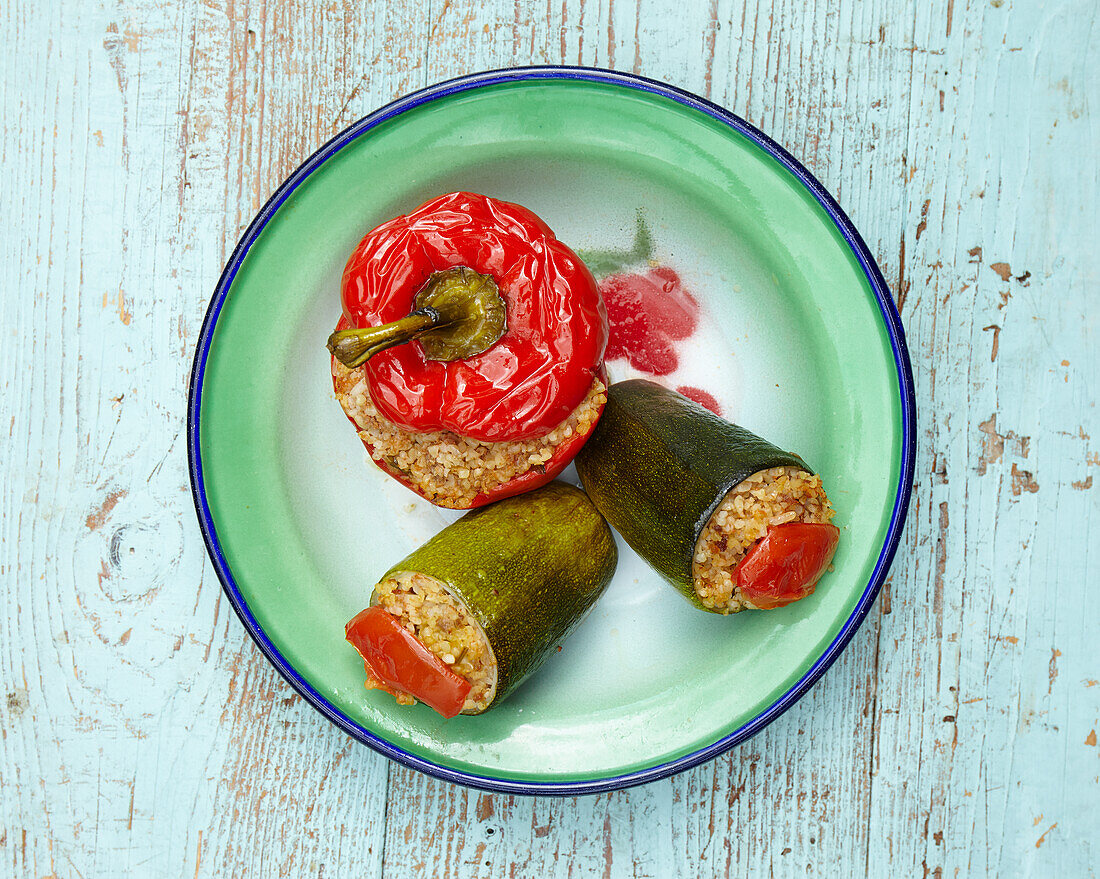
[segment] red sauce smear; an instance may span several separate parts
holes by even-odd
[[[616,273],[600,282],[599,289],[606,304],[610,327],[610,335],[605,355],[606,359],[627,359],[634,368],[654,376],[668,375],[677,369],[679,362],[674,342],[690,338],[698,323],[699,305],[692,295],[684,289],[679,275],[669,266],[659,266],[640,273]]]
[[[721,409],[715,397],[708,392],[699,388],[693,386],[681,385],[676,388],[677,392],[708,409],[716,415],[722,416]]]
[[[700,305],[684,287],[680,277],[670,266],[658,266],[639,273],[619,272],[600,281],[599,289],[607,307],[610,331],[605,357],[609,360],[626,359],[635,369],[656,376],[668,375],[678,369],[679,361],[675,343],[689,338],[697,329]],[[722,409],[714,396],[705,390],[693,386],[681,385],[675,390],[719,416]]]

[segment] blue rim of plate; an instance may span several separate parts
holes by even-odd
[[[202,535],[215,571],[232,606],[258,647],[291,687],[325,717],[355,739],[399,763],[440,779],[487,791],[531,795],[573,795],[602,793],[655,781],[706,762],[755,735],[791,707],[811,688],[841,653],[864,620],[882,586],[899,543],[911,495],[915,464],[916,416],[913,374],[899,314],[878,265],[849,218],[817,179],[781,146],[743,119],[716,104],[674,86],[640,76],[596,68],[569,66],[533,66],[493,70],[444,81],[397,99],[349,126],[321,147],[281,184],[247,228],[221,274],[201,329],[189,384],[187,427],[190,482]],[[304,680],[271,642],[246,604],[224,555],[206,497],[199,433],[203,380],[215,327],[233,281],[248,251],[283,202],[314,171],[337,152],[384,121],[423,104],[461,92],[503,83],[536,80],[577,80],[618,86],[663,96],[725,124],[761,147],[806,187],[826,211],[859,262],[880,309],[890,341],[899,383],[902,415],[901,473],[886,538],[863,595],[835,638],[802,677],[761,714],[709,746],[656,766],[626,774],[577,782],[527,781],[479,775],[442,766],[399,749],[348,718]]]

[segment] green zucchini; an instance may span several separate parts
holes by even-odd
[[[772,467],[791,466],[813,473],[799,456],[784,451],[745,429],[724,420],[680,394],[647,380],[631,380],[611,385],[602,418],[575,461],[584,489],[601,513],[635,551],[697,608],[710,611],[696,595],[693,577],[693,557],[700,534],[727,493],[752,474]]]
[[[461,600],[482,629],[495,657],[497,673],[494,706],[533,673],[589,612],[612,578],[617,562],[617,551],[612,531],[586,495],[577,487],[555,481],[541,488],[472,511],[457,520],[388,571],[382,581],[401,573],[418,573],[438,580],[453,596]]]

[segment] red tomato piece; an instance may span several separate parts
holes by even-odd
[[[736,581],[744,596],[757,608],[768,609],[781,607],[812,594],[816,583],[829,565],[835,552],[839,537],[839,529],[831,524],[815,523],[787,523],[768,528],[766,535],[747,553],[735,570]]]
[[[396,618],[377,605],[360,612],[345,627],[346,638],[362,656],[374,677],[393,690],[406,693],[425,703],[447,719],[461,713],[471,687],[470,683],[454,672],[400,624]]]

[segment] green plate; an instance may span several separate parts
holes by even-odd
[[[875,261],[843,212],[807,171],[767,137],[723,109],[661,83],[606,71],[576,68],[529,68],[486,73],[434,86],[382,108],[327,143],[284,183],[246,231],[219,283],[198,342],[189,401],[189,448],[195,505],[213,563],[233,605],[262,650],[295,689],[346,732],[394,759],[439,777],[487,789],[532,793],[595,792],[653,780],[711,758],[756,732],[799,698],[842,650],[874,600],[896,548],[911,490],[915,418],[910,367],[898,316]],[[805,458],[825,479],[842,534],[834,568],[813,596],[784,610],[722,617],[696,611],[620,542],[620,565],[608,592],[564,648],[510,698],[483,716],[444,720],[423,705],[404,709],[383,693],[365,691],[362,661],[343,638],[344,623],[367,604],[373,584],[390,566],[457,516],[424,502],[373,466],[334,398],[324,342],[340,314],[339,281],[346,258],[366,230],[441,193],[463,188],[526,205],[547,221],[561,239],[580,251],[629,247],[639,213],[652,229],[655,258],[675,269],[703,308],[698,335],[682,347],[680,370],[662,380],[704,388],[717,398],[726,416]],[[638,375],[622,361],[609,362],[612,380]]]

